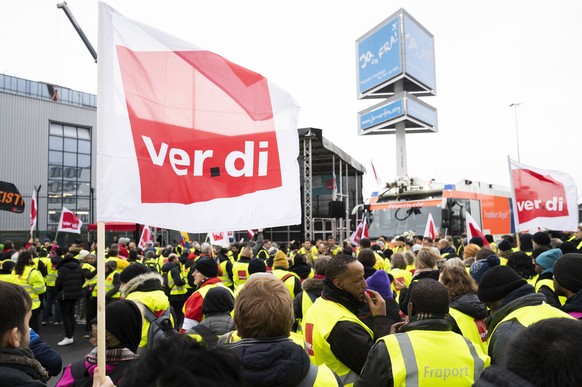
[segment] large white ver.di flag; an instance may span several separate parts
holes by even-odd
[[[514,161],[508,158],[514,207],[516,230],[534,232],[544,229],[564,231],[577,231],[578,221],[577,187],[571,176],[564,172],[549,170],[544,170],[524,165]]]
[[[297,160],[299,152],[297,126],[298,106],[290,95],[259,74],[233,63],[218,55],[144,24],[128,19],[106,4],[99,2],[98,118],[97,149],[97,221],[133,222],[190,232],[207,232],[227,230],[245,230],[259,223],[265,227],[297,224],[301,222],[299,170]]]

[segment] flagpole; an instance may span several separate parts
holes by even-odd
[[[105,222],[97,222],[97,296],[97,364],[101,372],[101,383],[105,382],[106,371],[105,352],[106,351],[105,336],[106,319],[105,310],[105,238]]]

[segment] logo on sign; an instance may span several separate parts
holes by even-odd
[[[72,229],[77,230],[79,226],[78,218],[71,213],[66,212],[63,214],[63,218],[62,225],[63,227]]]
[[[560,217],[569,215],[565,189],[562,183],[547,175],[543,175],[527,169],[514,169],[512,172],[515,189],[516,204],[518,212],[519,222],[524,223],[539,217]]]
[[[281,170],[277,140],[267,79],[260,75],[230,62],[215,54],[205,51],[171,52],[137,52],[118,46],[117,51],[140,178],[142,203],[174,203],[189,204],[221,198],[230,198],[282,186]]]

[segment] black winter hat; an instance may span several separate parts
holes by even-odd
[[[475,244],[482,248],[484,245],[483,239],[481,237],[477,236],[473,237],[472,237],[469,242],[471,244]]]
[[[146,266],[140,263],[132,263],[124,269],[121,272],[119,276],[121,283],[128,283],[132,279],[142,274],[149,273],[150,269]]]
[[[499,251],[507,251],[512,250],[512,248],[511,244],[508,240],[504,239],[503,240],[499,242],[498,246],[497,246]]]
[[[539,245],[546,245],[544,246],[550,245],[551,241],[550,235],[548,233],[541,231],[540,231],[533,234],[533,238],[532,238],[535,243]]]
[[[121,300],[113,303],[106,306],[106,330],[108,331],[120,341],[122,346],[127,348],[136,354],[141,338],[143,317],[138,307],[133,301],[127,300]]]
[[[475,262],[470,266],[469,273],[474,280],[479,284],[484,274],[493,267],[500,265],[500,260],[498,256],[494,254],[492,254],[485,259],[479,260]]]
[[[218,265],[215,259],[211,258],[201,258],[195,262],[195,269],[203,275],[208,278],[217,277],[218,273]]]
[[[533,246],[532,242],[533,238],[533,235],[529,233],[523,233],[525,234],[520,234],[519,239],[520,245],[520,249],[521,251],[525,251],[527,252],[533,250]]]
[[[264,261],[262,259],[258,258],[254,258],[252,259],[251,259],[248,265],[248,269],[249,275],[258,272],[266,272],[266,265]]]
[[[511,268],[507,266],[494,266],[484,273],[480,281],[477,296],[483,302],[490,302],[502,300],[504,298],[513,291],[528,283],[523,279]]]
[[[217,286],[210,289],[206,294],[203,301],[202,308],[203,315],[207,315],[213,313],[231,313],[234,308],[234,297],[229,289],[225,287]]]
[[[553,266],[553,271],[554,277],[561,286],[573,292],[578,292],[582,287],[582,254],[578,253],[568,253],[560,257]]]

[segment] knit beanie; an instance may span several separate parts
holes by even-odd
[[[273,263],[273,268],[279,268],[288,269],[289,267],[289,262],[288,262],[286,254],[280,250],[276,253]]]
[[[266,266],[264,260],[263,260],[259,258],[254,258],[252,259],[251,259],[248,265],[248,269],[249,275],[259,272],[266,272]]]
[[[568,253],[559,258],[555,263],[553,269],[554,277],[561,286],[573,292],[577,293],[582,287],[582,254],[578,253]]]
[[[511,268],[507,266],[494,266],[485,272],[481,278],[477,294],[479,299],[483,302],[490,302],[502,300],[504,298],[510,293],[515,290],[528,283],[523,279]]]
[[[86,256],[90,254],[91,253],[87,250],[81,249],[83,250],[80,250],[78,257],[79,260],[83,260]]]
[[[375,291],[379,293],[382,297],[387,298],[392,298],[392,293],[390,280],[387,273],[383,270],[377,270],[376,272],[366,279],[367,284],[367,288]]]
[[[203,275],[208,278],[217,277],[218,273],[218,265],[215,259],[211,258],[200,258],[195,264],[195,269]]]
[[[550,235],[548,233],[541,231],[534,233],[532,239],[536,244],[541,245],[550,245],[551,241]]]
[[[499,251],[503,252],[512,250],[512,247],[510,242],[504,239],[503,240],[499,242],[498,246],[497,246]]]
[[[469,240],[469,243],[475,244],[479,246],[479,247],[483,247],[484,245],[483,239],[481,237],[477,236],[473,237]]]
[[[543,252],[534,261],[545,270],[544,271],[552,272],[552,269],[555,263],[562,255],[562,250],[558,248],[554,248]]]
[[[138,306],[133,301],[127,300],[120,300],[106,305],[106,330],[114,336],[121,342],[121,346],[127,348],[136,354],[141,338],[143,318]]]
[[[210,313],[231,313],[234,308],[234,297],[227,287],[217,286],[210,289],[206,294],[203,301],[202,307],[202,311],[204,315],[208,315]]]
[[[533,238],[533,235],[528,233],[523,233],[525,234],[520,234],[519,238],[520,246],[520,250],[523,251],[529,251],[533,250],[533,246],[532,242]]]
[[[578,252],[577,251],[576,245],[574,243],[570,242],[563,242],[559,247],[563,254],[574,253]]]
[[[500,265],[500,260],[498,256],[494,254],[490,254],[486,259],[476,261],[470,266],[469,273],[478,284],[486,271],[495,266]]]
[[[156,257],[155,252],[156,251],[151,250],[147,250],[149,251],[146,251],[145,255],[145,259],[154,259]]]
[[[121,271],[119,278],[122,283],[128,283],[132,279],[142,274],[150,272],[150,269],[146,266],[140,263],[133,263]]]

